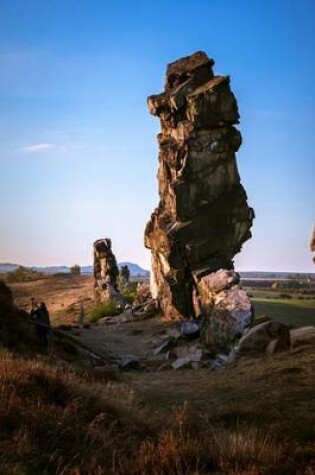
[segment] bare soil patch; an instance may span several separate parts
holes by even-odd
[[[79,311],[79,306],[81,299],[87,313],[94,304],[93,299],[93,276],[74,276],[66,274],[63,276],[51,276],[35,281],[10,284],[16,305],[26,310],[30,310],[30,297],[34,297],[39,302],[44,301],[49,310],[53,327],[62,324],[76,324]]]

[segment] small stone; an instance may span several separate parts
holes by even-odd
[[[139,366],[139,361],[132,355],[126,355],[122,357],[120,363],[120,369],[124,370],[123,371],[139,369],[140,365]]]
[[[292,349],[303,345],[311,344],[315,344],[315,327],[313,326],[304,326],[306,327],[302,327],[295,329],[290,330],[291,345]]]
[[[202,359],[204,355],[204,350],[201,346],[197,344],[193,345],[183,345],[176,348],[175,347],[174,353],[176,354],[177,358],[188,359],[192,362],[200,362]]]
[[[182,334],[181,330],[177,327],[171,327],[166,330],[166,332],[172,339],[176,340],[182,336]]]
[[[175,370],[189,366],[189,365],[191,361],[189,358],[179,358],[172,363],[172,368]]]
[[[165,351],[169,349],[171,342],[171,338],[168,339],[163,342],[163,343],[153,350],[153,355],[156,356]]]
[[[266,349],[266,354],[268,355],[272,355],[276,352],[276,348],[278,340],[276,339],[272,340],[271,340]]]
[[[201,327],[201,323],[199,322],[183,322],[181,328],[182,334],[187,336],[187,335],[191,336],[195,335],[196,337],[199,336],[200,329]]]

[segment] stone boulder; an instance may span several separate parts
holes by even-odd
[[[290,331],[287,325],[277,322],[268,322],[262,323],[251,328],[247,331],[239,341],[235,349],[235,357],[250,356],[260,356],[263,354],[269,354],[290,350]]]
[[[132,305],[133,315],[138,318],[151,318],[159,313],[159,305],[157,300],[153,298],[150,289],[150,285],[143,283],[139,283],[137,289],[137,295]]]
[[[306,326],[302,327],[290,330],[291,345],[292,349],[303,345],[315,345],[315,327],[313,326]]]
[[[182,368],[190,368],[197,369],[210,363],[210,359],[209,355],[207,351],[203,345],[199,343],[192,343],[190,344],[182,344],[174,348],[171,352],[170,357],[175,357],[174,361],[172,362],[171,367],[176,370]]]
[[[253,309],[251,301],[245,291],[238,284],[240,275],[230,270],[221,269],[216,272],[200,278],[198,285],[200,299],[202,303],[202,312],[205,317],[202,326],[202,340],[214,354],[232,349],[236,341],[244,332],[246,328],[250,326],[253,316]]]

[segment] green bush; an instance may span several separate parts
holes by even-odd
[[[134,290],[127,289],[126,291],[122,292],[122,295],[124,299],[127,303],[132,304],[134,301],[137,295],[137,292]]]
[[[44,278],[44,274],[35,270],[23,266],[19,266],[16,270],[6,273],[6,281],[9,283],[21,282],[34,281]]]
[[[292,299],[292,296],[289,294],[284,293],[280,293],[278,297],[280,299]]]
[[[90,319],[92,323],[95,323],[101,319],[101,318],[109,316],[116,316],[122,313],[122,308],[119,306],[114,302],[104,302],[99,304],[92,310]]]

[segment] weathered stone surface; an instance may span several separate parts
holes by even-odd
[[[259,315],[254,317],[252,322],[251,325],[252,327],[259,324],[271,321],[271,317],[267,315]]]
[[[212,295],[213,296],[224,290],[228,289],[234,285],[238,284],[240,280],[238,274],[233,271],[224,269],[221,269],[216,272],[211,273],[200,278],[199,287],[199,291],[206,296]]]
[[[94,295],[96,303],[111,301],[115,301],[121,305],[125,304],[124,300],[118,291],[117,280],[119,272],[115,256],[112,250],[112,244],[110,238],[103,238],[105,239],[100,239],[94,242]]]
[[[121,358],[121,360],[119,366],[121,370],[125,371],[139,369],[140,367],[140,365],[138,359],[132,355],[126,355]]]
[[[184,321],[181,326],[181,331],[182,335],[183,335],[190,338],[196,338],[200,336],[201,322],[197,321],[190,322]]]
[[[255,326],[248,330],[246,334],[241,338],[235,350],[236,357],[245,356],[258,356],[267,352],[271,354],[275,352],[285,351],[290,349],[290,331],[288,326],[284,324],[276,322],[266,322]]]
[[[189,367],[190,368],[197,369],[205,366],[209,366],[211,360],[208,352],[202,344],[198,343],[192,343],[188,344],[182,344],[176,347],[170,352],[170,356],[176,358],[171,365],[173,369],[185,368]]]
[[[310,245],[310,248],[312,252],[315,252],[315,224],[314,226],[313,233]],[[314,255],[313,259],[314,265],[315,263],[315,257]]]
[[[172,338],[170,337],[168,337],[168,338],[158,345],[153,351],[153,356],[156,356],[163,352],[166,352],[170,347],[172,342]]]
[[[210,365],[211,370],[217,370],[222,368],[225,364],[229,362],[229,356],[225,354],[217,354],[215,359],[212,361],[211,366]]]
[[[157,300],[153,298],[151,293],[150,286],[145,283],[139,283],[137,289],[137,296],[134,302],[132,307],[134,316],[138,318],[150,318],[158,314],[159,310],[159,305]]]
[[[205,289],[203,285],[204,299],[204,310],[205,316],[202,331],[202,339],[209,349],[215,354],[221,351],[225,351],[232,348],[237,340],[241,337],[245,330],[251,323],[253,314],[253,310],[251,302],[245,291],[241,289],[239,285],[233,285],[230,289],[227,283],[227,287],[216,293],[208,285]],[[236,280],[236,278],[230,281]]]
[[[171,365],[171,367],[175,370],[182,368],[188,367],[191,365],[191,361],[188,357],[186,358],[179,358],[174,361]]]
[[[120,288],[126,289],[128,287],[130,278],[130,269],[129,271],[128,265],[122,265],[120,268],[119,276],[119,280]]]
[[[290,330],[291,346],[293,348],[304,345],[308,345],[315,344],[315,327],[313,326],[305,326],[307,327],[302,327],[295,329]]]
[[[187,345],[183,345],[176,347],[174,351],[178,359],[179,358],[186,358],[190,360],[192,362],[199,362],[204,358],[205,354],[203,346],[197,343],[193,344]]]
[[[210,287],[216,293],[236,284],[237,274],[226,272],[233,269],[233,258],[245,241],[251,237],[250,230],[254,214],[252,209],[248,207],[246,193],[240,182],[235,155],[241,144],[241,133],[233,126],[239,122],[237,102],[231,90],[229,77],[214,76],[212,69],[214,61],[201,51],[170,64],[167,68],[164,93],[148,97],[148,106],[151,113],[161,120],[161,133],[157,136],[160,148],[158,178],[160,202],[145,229],[145,246],[151,250],[152,261],[151,284],[152,296],[157,299],[166,318],[193,318],[205,310],[208,315],[212,306],[210,295],[206,295]],[[240,331],[244,329],[245,317],[226,295],[225,304],[232,307],[232,321],[241,318]],[[222,269],[220,276],[211,277],[211,273]],[[232,291],[234,302],[236,297]]]
[[[126,323],[134,320],[133,314],[131,309],[127,310],[126,310],[120,314],[115,316],[107,316],[100,319],[97,323],[98,325],[111,324],[117,324]]]

